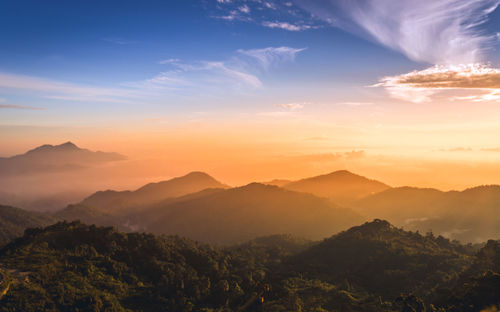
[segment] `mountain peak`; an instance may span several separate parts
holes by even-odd
[[[80,149],[75,144],[70,141],[69,141],[67,142],[66,142],[62,144],[55,146],[56,148],[73,149]]]

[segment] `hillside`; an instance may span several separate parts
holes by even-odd
[[[67,142],[59,145],[43,145],[22,154],[6,158],[0,158],[0,175],[6,176],[11,175],[19,175],[39,173],[49,173],[54,172],[69,171],[99,164],[127,159],[124,156],[117,153],[111,153],[98,151],[94,152],[87,149],[83,149],[70,142]]]
[[[431,291],[442,282],[452,283],[454,273],[464,271],[470,263],[470,251],[458,244],[453,243],[441,237],[423,236],[396,228],[386,221],[376,220],[342,232],[299,254],[288,262],[292,268],[300,267],[303,273],[309,278],[321,279],[332,283],[347,283],[353,288],[359,287],[363,289],[389,299],[394,299],[402,293],[411,293],[425,297],[429,296]]]
[[[17,237],[22,236],[26,228],[40,227],[45,226],[55,221],[55,219],[49,216],[39,213],[26,211],[18,208],[0,205],[0,247]]]
[[[311,239],[320,239],[360,222],[362,219],[352,211],[339,207],[325,199],[317,197],[313,195],[289,191],[273,186],[253,183],[246,186],[227,190],[188,200],[180,201],[150,209],[139,215],[140,227],[154,233],[165,234],[177,234],[206,242],[217,243],[233,243],[267,235],[286,233]]]
[[[311,193],[317,196],[329,198],[334,202],[340,204],[346,204],[366,196],[383,191],[390,188],[389,186],[381,182],[375,180],[371,180],[362,176],[355,174],[345,170],[341,170],[326,174],[289,183],[282,185],[286,189],[301,192]]]
[[[226,188],[228,187],[207,174],[202,172],[193,172],[184,176],[171,179],[171,180],[154,183],[150,183],[134,191],[123,191],[119,192],[110,190],[97,192],[82,201],[80,204],[98,209],[110,214],[120,212],[127,210],[132,208],[136,210],[167,199],[178,197],[212,188]]]
[[[439,237],[425,236],[397,229],[385,221],[376,220],[353,228],[316,243],[284,235],[259,238],[249,242],[226,248],[218,248],[175,236],[158,236],[135,233],[125,234],[111,228],[88,226],[78,222],[55,224],[44,229],[28,230],[24,236],[0,250],[0,270],[12,272],[28,272],[21,275],[26,277],[15,280],[4,297],[0,299],[0,311],[152,311],[224,311],[228,312],[257,311],[267,312],[364,311],[369,312],[438,311],[478,311],[500,303],[499,267],[500,249],[497,242],[491,241],[476,255],[467,247]]]

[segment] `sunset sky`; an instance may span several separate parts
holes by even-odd
[[[122,152],[132,161],[155,160],[139,167],[153,176],[154,169],[165,168],[157,177],[180,174],[192,170],[206,170],[226,182],[234,184],[273,178],[296,178],[345,168],[396,185],[419,185],[448,189],[500,182],[500,94],[500,23],[499,0],[401,0],[396,3],[382,0],[243,0],[100,1],[3,1],[0,7],[0,157],[12,156],[42,144],[59,144],[69,140],[88,149]]]

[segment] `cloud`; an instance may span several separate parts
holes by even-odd
[[[286,22],[282,22],[274,21],[275,22],[268,21],[264,21],[263,23],[262,21],[262,26],[269,28],[276,29],[274,28],[290,31],[299,31],[308,30],[314,27],[310,25],[291,24],[293,23]]]
[[[308,102],[296,103],[295,101],[295,103],[277,104],[275,105],[278,107],[280,107],[289,110],[294,111],[302,109],[306,105],[311,104]]]
[[[324,21],[362,36],[366,36],[385,46],[400,52],[415,61],[433,64],[466,64],[480,61],[484,50],[495,40],[495,36],[484,35],[479,26],[486,22],[490,13],[494,11],[499,4],[500,0],[472,0],[468,1],[460,0],[400,0],[396,1],[378,0],[296,0],[295,3]]]
[[[162,72],[152,78],[139,82],[126,84],[133,87],[142,88],[153,90],[173,90],[187,88],[194,88],[198,91],[205,87],[220,87],[226,90],[230,87],[243,87],[258,88],[263,85],[261,81],[258,77],[224,61],[202,61],[190,63],[184,63],[180,61],[170,62],[175,68],[174,70]]]
[[[384,77],[374,86],[385,87],[393,97],[418,103],[423,102],[430,101],[432,96],[441,90],[454,90],[458,89],[479,92],[481,93],[477,95],[461,96],[454,96],[450,99],[457,100],[490,101],[495,100],[500,100],[500,69],[489,67],[483,64],[470,64],[466,65],[437,65],[424,70],[411,72],[406,74]]]
[[[238,8],[240,12],[246,13],[246,14],[250,13],[250,9],[248,5],[244,4],[246,5],[243,5]]]
[[[438,151],[445,152],[469,152],[473,151],[473,149],[469,147],[456,147],[454,148],[445,149],[441,149]]]
[[[285,47],[271,47],[260,49],[242,50],[238,50],[239,53],[253,58],[257,60],[266,70],[273,65],[286,62],[293,62],[297,54],[307,49],[305,48],[293,48],[283,46]]]
[[[162,60],[158,63],[161,64],[169,64],[176,63],[180,62],[180,59],[174,58],[170,58],[168,59]]]
[[[11,109],[28,110],[45,110],[45,108],[29,106],[18,105],[8,104],[0,104],[0,109]]]
[[[294,5],[292,1],[260,0],[235,0],[229,1],[221,0],[217,0],[213,6],[216,11],[209,13],[213,18],[231,21],[251,22],[268,28],[285,30],[290,31],[301,31],[319,28],[319,24],[325,23],[312,17],[310,13],[301,9]]]
[[[121,88],[110,88],[89,86],[52,80],[36,77],[21,75],[6,73],[0,73],[0,89],[12,91],[28,91],[43,95],[46,97],[70,96],[77,97],[90,101],[100,101],[104,100],[115,101],[120,101],[132,97],[136,98],[142,95],[137,90],[133,90]]]

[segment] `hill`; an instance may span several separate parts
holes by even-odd
[[[103,211],[110,214],[120,212],[131,209],[137,210],[141,207],[146,207],[155,203],[172,198],[178,197],[212,188],[226,188],[228,187],[207,174],[202,172],[193,172],[184,176],[171,179],[171,180],[154,183],[150,183],[134,191],[114,191],[110,190],[97,192],[82,201],[81,205],[92,207]]]
[[[139,215],[142,228],[154,233],[165,234],[177,234],[206,242],[217,243],[235,243],[261,236],[284,233],[290,234],[311,239],[319,239],[360,222],[362,218],[350,210],[339,207],[325,199],[309,194],[293,192],[274,186],[253,183],[246,186],[227,190],[191,199],[158,206]]]
[[[0,247],[17,237],[22,236],[26,228],[41,227],[56,221],[54,218],[39,213],[26,211],[15,207],[0,205]]]
[[[434,288],[443,283],[452,283],[454,274],[465,270],[470,263],[471,251],[459,244],[451,242],[442,237],[424,236],[396,228],[386,221],[377,220],[352,228],[333,236],[297,255],[289,263],[292,268],[300,268],[301,272],[309,278],[318,279],[334,283],[347,283],[349,287],[360,288],[388,299],[394,299],[402,293],[410,293],[425,297],[429,296]]]
[[[175,236],[157,236],[141,233],[122,233],[111,228],[90,226],[77,222],[62,222],[43,229],[26,230],[25,235],[0,250],[0,272],[12,272],[12,282],[5,295],[0,300],[0,311],[166,311],[225,311],[229,312],[258,311],[268,312],[331,311],[401,312],[406,311],[479,311],[500,303],[498,282],[500,251],[498,242],[490,241],[478,254],[473,254],[470,248],[439,237],[425,236],[397,229],[385,221],[376,220],[353,228],[316,243],[284,235],[259,238],[236,246],[218,248]]]
[[[94,152],[87,149],[83,149],[70,142],[58,145],[42,145],[23,154],[5,158],[0,158],[0,175],[6,176],[11,175],[18,175],[38,173],[45,173],[67,171],[73,170],[99,164],[116,161],[125,160],[124,156],[117,153],[110,153],[98,151]]]
[[[390,188],[389,186],[381,182],[375,180],[371,180],[362,176],[355,174],[345,170],[341,170],[326,174],[293,182],[283,185],[284,188],[295,191],[310,193],[322,197],[326,197],[339,204],[346,204],[371,194],[380,192]]]

